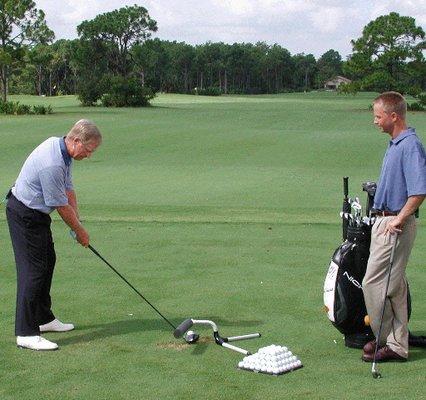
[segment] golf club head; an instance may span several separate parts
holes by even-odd
[[[374,364],[373,362],[372,371],[371,370],[372,374],[372,375],[374,379],[378,379],[378,378],[380,379],[382,377],[380,373],[376,368],[375,362]]]
[[[374,379],[382,378],[381,374],[379,372],[375,371],[371,373],[373,374],[372,375]]]
[[[353,216],[349,213],[345,212],[340,212],[340,214],[339,214],[342,219],[346,220],[350,220],[352,217]]]
[[[353,201],[351,204],[351,206],[354,210],[361,211],[362,209],[362,208],[361,204],[357,201]]]
[[[363,191],[367,192],[370,195],[374,197],[377,186],[376,182],[373,182],[370,181],[363,183],[362,186]]]
[[[186,332],[183,337],[186,342],[186,343],[190,344],[194,344],[198,341],[199,337],[199,335],[195,332],[191,330],[190,330]]]

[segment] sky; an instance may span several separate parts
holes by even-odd
[[[77,37],[76,27],[83,21],[93,19],[96,15],[126,6],[139,5],[146,8],[151,18],[157,21],[158,31],[151,36],[166,40],[184,42],[194,45],[208,42],[241,43],[254,43],[262,41],[272,45],[276,43],[289,50],[291,54],[303,53],[312,54],[317,58],[330,49],[337,50],[344,60],[352,51],[351,40],[361,37],[363,27],[379,16],[394,12],[415,18],[416,24],[426,30],[426,0],[383,1],[367,0],[199,0],[59,0],[35,0],[37,7],[45,12],[48,25],[55,33],[57,39],[73,39]]]

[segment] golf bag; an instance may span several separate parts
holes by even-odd
[[[361,284],[367,267],[371,237],[371,228],[374,222],[371,213],[376,185],[374,182],[367,182],[363,184],[363,190],[367,192],[366,216],[361,216],[361,207],[357,198],[353,203],[348,197],[348,178],[344,177],[344,198],[342,216],[343,222],[342,229],[344,242],[335,250],[331,260],[324,284],[324,302],[328,317],[332,324],[344,335],[346,347],[361,348],[369,341],[375,338],[370,328]],[[422,336],[415,336],[410,333],[409,340],[410,346],[426,347],[426,338]],[[408,317],[411,313],[411,303],[410,292],[408,287]],[[355,215],[349,214],[355,205]]]
[[[365,274],[369,255],[369,249],[371,237],[371,226],[373,222],[370,213],[376,185],[372,182],[362,185],[368,194],[367,207],[367,219],[362,220],[361,209],[358,198],[352,203],[348,196],[348,178],[344,177],[343,182],[344,196],[342,210],[342,232],[343,242],[335,251],[331,260],[324,284],[324,302],[328,317],[332,324],[345,336],[345,345],[349,347],[362,347],[365,343],[374,338],[372,331],[366,322],[367,313],[362,288],[362,280]],[[351,213],[352,204],[357,207],[353,216]]]
[[[345,337],[345,344],[349,347],[362,347],[365,343],[374,338],[370,328],[365,322],[367,313],[361,285],[365,273],[369,255],[369,247],[371,230],[367,227],[348,227],[347,232],[347,238],[335,251],[332,258],[324,284],[324,303],[326,307],[328,318],[333,324]]]

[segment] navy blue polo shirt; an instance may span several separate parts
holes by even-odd
[[[420,140],[417,136],[414,128],[409,128],[402,132],[395,138],[391,140],[384,157],[380,176],[374,200],[374,208],[378,210],[384,210],[394,212],[399,212],[403,207],[407,201],[408,197],[415,195],[426,195],[426,157],[424,148]]]

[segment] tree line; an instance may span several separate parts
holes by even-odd
[[[43,12],[30,0],[0,0],[0,68],[3,101],[9,93],[48,95],[77,94],[84,105],[96,104],[100,99],[104,105],[146,105],[156,92],[207,94],[251,94],[305,91],[322,88],[325,81],[337,75],[343,75],[354,81],[344,89],[353,92],[361,90],[398,90],[404,93],[420,93],[426,89],[426,65],[422,50],[425,48],[424,33],[421,27],[416,26],[414,19],[393,13],[370,22],[364,29],[362,37],[352,41],[353,53],[345,62],[338,52],[331,49],[317,59],[311,54],[293,54],[278,44],[271,45],[263,42],[226,44],[209,42],[195,46],[182,42],[162,40],[150,36],[159,29],[145,8],[140,6],[128,6],[99,15],[78,25],[78,39],[54,41],[54,34],[46,25]]]
[[[330,50],[317,60],[312,54],[303,54],[291,55],[288,50],[278,45],[240,43],[229,44],[208,42],[202,45],[192,46],[183,42],[174,42],[157,39],[149,39],[142,44],[133,46],[129,52],[128,57],[132,62],[122,71],[114,50],[100,43],[84,42],[80,40],[65,40],[61,39],[50,45],[38,45],[25,51],[23,64],[15,66],[9,84],[9,92],[45,95],[74,94],[79,92],[79,86],[90,83],[94,88],[102,83],[104,76],[120,76],[138,79],[141,85],[151,87],[154,91],[180,93],[217,89],[224,94],[233,94],[240,93],[251,94],[309,90],[322,87],[325,80],[336,75],[342,74],[342,62],[338,51]]]

